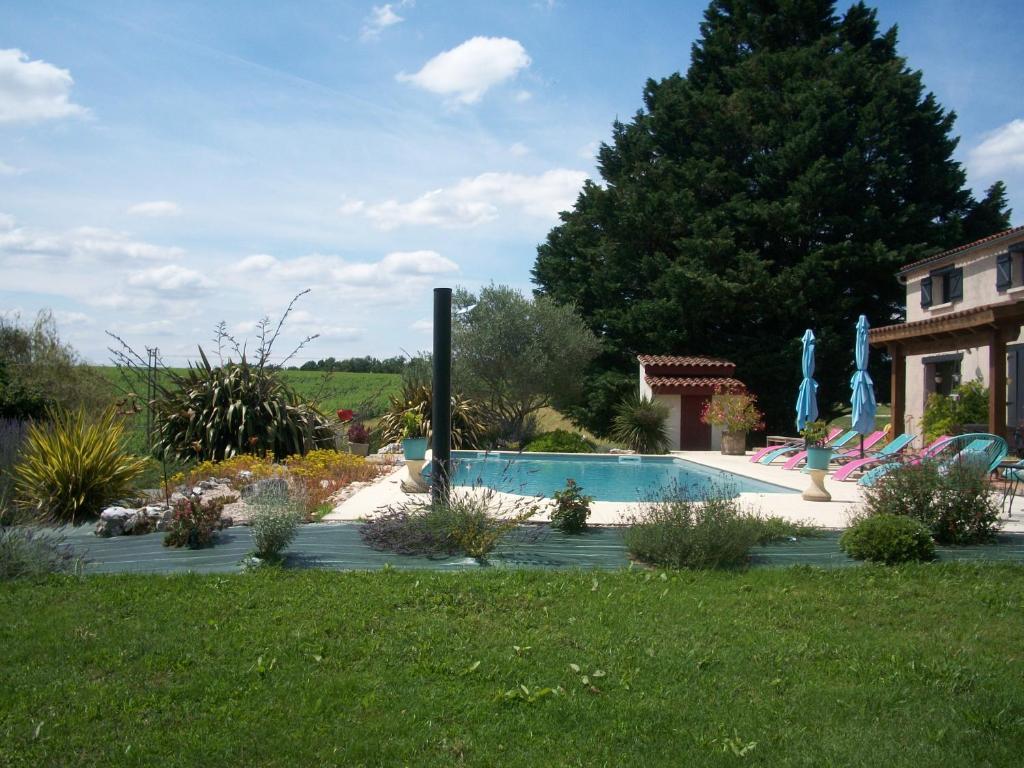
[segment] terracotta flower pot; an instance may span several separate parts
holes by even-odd
[[[720,450],[722,455],[733,455],[737,456],[744,455],[746,450],[746,432],[723,432],[721,438],[721,443]]]

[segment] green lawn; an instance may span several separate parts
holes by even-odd
[[[342,574],[317,571],[174,577],[95,577],[0,585],[0,764],[7,766],[232,766],[379,765],[608,766],[801,765],[922,766],[1019,765],[1024,741],[1024,567],[934,565],[901,568],[787,569],[724,573],[383,572]]]

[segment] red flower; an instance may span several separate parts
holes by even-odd
[[[354,418],[354,411],[350,409],[338,409],[337,414],[339,421],[344,423],[350,421]]]

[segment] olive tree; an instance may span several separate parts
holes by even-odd
[[[572,306],[557,303],[549,297],[528,297],[511,287],[491,284],[476,295],[459,288],[454,297],[455,317],[453,328],[453,376],[458,390],[478,402],[485,411],[492,438],[502,442],[520,442],[527,436],[534,413],[545,406],[563,408],[575,402],[581,395],[584,369],[599,352],[601,344]]]

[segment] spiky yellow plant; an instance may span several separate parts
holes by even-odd
[[[34,423],[29,429],[15,473],[17,502],[21,508],[38,517],[76,524],[99,514],[103,506],[124,496],[130,491],[132,482],[144,469],[145,460],[127,453],[123,444],[123,424],[112,407],[96,419],[88,419],[82,410],[72,412],[53,411],[46,422]]]

